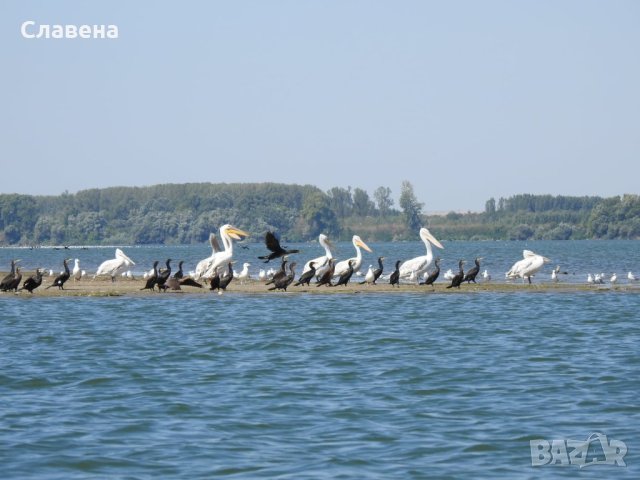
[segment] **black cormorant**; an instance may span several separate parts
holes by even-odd
[[[177,271],[174,273],[173,278],[178,280],[183,278],[184,276],[182,267],[184,262],[185,261],[180,261],[178,267],[179,267]]]
[[[11,284],[15,276],[16,268],[16,264],[21,260],[17,260],[13,259],[15,260],[11,260],[11,268],[10,273],[5,276],[0,284],[0,290],[5,291],[9,290],[9,284]]]
[[[422,285],[432,285],[432,286],[439,276],[440,272],[440,258],[436,258],[435,261],[435,270],[430,274],[428,276],[425,280],[426,281],[419,283]]]
[[[463,266],[465,262],[464,260],[460,260],[459,263],[459,272],[452,278],[451,283],[450,285],[446,287],[448,289],[454,287],[460,288],[460,284],[462,283],[464,279],[464,275]]]
[[[5,292],[13,290],[15,292],[17,292],[19,286],[22,279],[22,275],[20,267],[16,267],[15,272],[12,279],[5,283],[1,290]]]
[[[479,257],[475,259],[475,266],[468,270],[464,277],[463,281],[465,281],[469,284],[472,280],[474,284],[475,283],[477,283],[475,279],[479,272],[480,268],[480,261],[483,258]]]
[[[226,274],[220,278],[219,288],[219,292],[221,290],[225,290],[226,292],[226,289],[233,279],[234,278],[234,274],[233,270],[232,265],[235,262],[229,262],[228,265],[228,270],[227,274]]]
[[[26,280],[25,280],[21,289],[24,289],[31,293],[41,285],[43,276],[42,273],[42,269],[38,268],[35,275],[30,277]]]
[[[337,282],[330,286],[337,286],[342,285],[347,286],[348,283],[350,279],[353,274],[354,270],[353,266],[355,262],[354,260],[349,260],[348,262],[348,266],[347,271],[341,274]]]
[[[171,270],[170,262],[173,260],[169,258],[166,261],[166,269],[162,269],[162,270],[158,272],[156,282],[157,288],[158,286],[159,291],[166,291],[167,288],[166,283],[169,278],[170,278],[172,269]]]
[[[268,255],[257,257],[260,259],[265,260],[264,263],[268,263],[269,261],[282,256],[295,253],[299,253],[299,250],[295,249],[288,250],[281,246],[278,239],[273,232],[269,231],[265,234],[265,244],[268,249],[273,252]]]
[[[393,273],[390,276],[390,282],[391,286],[395,285],[400,286],[399,282],[400,276],[400,266],[402,262],[401,260],[398,260],[395,265],[395,269]]]
[[[382,275],[383,271],[383,265],[382,261],[386,257],[379,257],[378,260],[379,267],[377,268],[373,271],[374,277],[374,279],[372,283],[375,284],[379,277]]]
[[[274,284],[279,280],[287,275],[286,270],[287,257],[286,256],[282,259],[280,271],[279,269],[270,280],[266,282],[266,285],[273,284]]]
[[[66,281],[70,278],[71,273],[68,266],[68,261],[72,259],[65,259],[63,262],[64,268],[64,272],[63,272],[55,278],[53,283],[47,287],[47,289],[56,286],[60,289],[64,290],[63,286]]]
[[[278,289],[286,291],[288,286],[292,283],[295,277],[295,270],[296,262],[291,262],[290,267],[289,265],[290,272],[289,274],[275,282],[273,287],[269,288],[270,291]]]
[[[332,286],[331,280],[334,274],[336,260],[333,258],[329,259],[329,264],[327,269],[321,276],[316,286],[318,287],[322,285]]]
[[[157,266],[158,266],[159,261],[155,260],[153,266],[153,274],[147,278],[145,286],[140,290],[150,290],[154,291],[158,276]]]
[[[302,274],[298,280],[294,285],[295,286],[304,285],[305,283],[308,287],[309,285],[311,280],[312,280],[316,273],[315,262],[310,262],[309,266],[309,270],[308,270],[303,274]]]

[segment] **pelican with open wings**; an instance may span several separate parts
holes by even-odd
[[[413,274],[418,278],[422,277],[423,273],[429,268],[433,260],[432,244],[440,249],[444,248],[440,242],[430,233],[428,229],[423,227],[420,230],[419,234],[421,239],[424,243],[427,251],[426,255],[419,256],[406,261],[400,266],[400,278],[409,278]]]
[[[233,240],[241,240],[249,235],[248,233],[233,226],[228,224],[221,226],[219,232],[224,246],[223,250],[213,253],[207,265],[207,269],[200,275],[205,278],[210,278],[214,276],[217,268],[226,266],[233,259]]]
[[[223,251],[219,244],[218,239],[215,233],[211,232],[209,236],[209,242],[212,248],[212,252],[210,256],[198,262],[196,266],[195,273],[195,278],[198,279],[202,277],[205,272],[206,272],[213,261],[215,254]]]

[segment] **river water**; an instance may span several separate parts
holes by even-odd
[[[640,354],[640,295],[605,288],[589,292],[556,293],[523,287],[523,291],[507,293],[326,295],[244,294],[94,298],[58,298],[5,294],[0,296],[0,457],[3,478],[28,479],[123,478],[294,478],[635,478],[640,476]],[[640,270],[636,242],[538,242],[525,245],[512,242],[452,242],[444,245],[448,263],[483,254],[487,266],[499,277],[528,248],[552,258],[570,272],[565,281],[583,282],[587,271]],[[596,464],[532,466],[531,440],[582,440],[597,432],[626,444],[625,466]],[[204,246],[125,248],[141,270],[155,257],[198,259],[209,254]],[[2,265],[19,255],[25,264],[48,265],[67,253],[49,249],[24,250],[0,249]],[[364,263],[372,263],[379,252],[390,257],[420,253],[420,243],[373,245]],[[88,266],[98,265],[113,249],[70,251]],[[258,246],[238,250],[239,262],[263,253]],[[590,462],[604,459],[603,450],[589,450]],[[548,281],[551,264],[533,282]],[[317,245],[304,245],[310,256],[320,255]],[[348,243],[338,248],[350,255]]]

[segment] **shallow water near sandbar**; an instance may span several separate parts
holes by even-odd
[[[125,298],[4,298],[0,325],[1,391],[0,461],[4,478],[359,478],[538,478],[543,475],[571,478],[636,478],[640,472],[638,455],[640,410],[637,397],[640,376],[638,296],[594,293],[562,294],[490,293],[479,295],[304,295],[284,296],[244,295]],[[584,469],[557,466],[531,467],[530,439],[586,438],[595,431],[627,443],[626,467],[597,465]]]
[[[254,294],[230,291],[225,294],[125,296],[116,298],[52,297],[5,294],[0,297],[0,462],[3,478],[28,479],[130,478],[380,478],[639,478],[640,412],[637,397],[640,386],[639,325],[640,296],[608,289],[580,292],[535,291],[524,286],[522,291],[419,295],[415,293],[327,294]],[[501,242],[452,242],[445,244],[447,269],[460,257],[484,255],[491,272],[504,272],[526,247],[549,256],[571,272],[563,281],[581,283],[585,272],[633,270],[639,259],[635,242],[542,242],[531,244]],[[586,439],[596,431],[627,444],[626,467],[595,464],[586,467],[553,465],[532,467],[530,439]],[[197,259],[209,253],[201,246],[138,247],[129,252],[141,270],[156,257]],[[364,261],[371,264],[376,255],[420,254],[419,243],[375,245]],[[24,263],[43,264],[66,253],[47,249],[20,250]],[[99,263],[111,249],[93,249],[77,252],[87,265]],[[260,248],[252,245],[250,251],[239,250],[239,262],[252,258]],[[3,266],[16,255],[15,249],[1,249]],[[547,283],[551,265],[534,279],[534,283]],[[317,253],[317,245],[304,245],[310,256]],[[350,245],[340,244],[346,254]]]

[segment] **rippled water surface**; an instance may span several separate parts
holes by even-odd
[[[63,298],[0,294],[0,475],[2,479],[153,478],[348,478],[640,478],[640,354],[640,294],[606,289],[580,293],[556,293],[533,288],[511,293],[325,295],[275,294],[176,295],[109,298]],[[445,244],[448,259],[484,254],[493,271],[502,271],[526,246],[553,258],[572,272],[639,270],[636,242],[541,242],[535,246],[493,242]],[[530,439],[585,439],[596,431],[627,444],[626,467],[600,465],[531,467]],[[139,266],[162,256],[200,258],[201,246],[132,249]],[[63,254],[54,250],[22,251],[23,263],[42,263]],[[420,246],[383,244],[375,250],[408,255]],[[109,249],[84,251],[86,263],[97,262]],[[2,265],[17,252],[2,248]]]
[[[538,478],[543,475],[596,478],[638,478],[640,437],[638,294],[594,293],[571,294],[540,293],[436,295],[239,295],[149,298],[3,298],[0,328],[0,427],[0,461],[4,478],[421,478]],[[529,439],[585,438],[597,430],[628,444],[627,467],[531,467]]]

